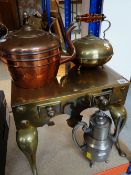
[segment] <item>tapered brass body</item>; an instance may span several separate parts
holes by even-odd
[[[31,126],[29,122],[30,121],[23,120],[21,123],[21,129],[17,130],[16,138],[18,146],[19,146],[20,150],[24,153],[28,160],[30,164],[33,174],[34,175],[38,175],[36,165],[36,153],[38,142],[38,133],[36,128]]]

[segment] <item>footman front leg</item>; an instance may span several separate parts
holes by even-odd
[[[127,118],[127,113],[125,107],[123,105],[115,106],[114,107],[113,105],[109,107],[110,112],[112,116],[112,118],[113,120],[116,128],[118,121],[119,118],[123,119],[121,120],[121,124],[120,133],[123,128],[126,122]],[[120,155],[120,156],[124,157],[127,155],[121,150],[119,142],[119,138],[116,143],[116,147]]]
[[[28,160],[30,164],[33,174],[34,175],[38,175],[36,164],[36,153],[38,142],[38,133],[36,128],[30,125],[29,121],[25,120],[24,119],[21,123],[21,128],[17,131],[16,138],[16,139],[18,146],[23,153],[24,153]]]

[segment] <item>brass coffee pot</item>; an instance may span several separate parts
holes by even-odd
[[[102,14],[103,15],[93,14],[84,14],[86,15],[77,16],[76,19],[77,21],[86,22],[88,23],[89,22],[106,21],[109,22],[109,26],[104,32],[104,39],[100,38],[90,34],[86,36],[79,39],[74,40],[74,42],[73,42],[76,49],[76,57],[75,61],[73,61],[76,65],[80,65],[84,67],[92,67],[101,66],[107,62],[111,59],[113,54],[113,50],[112,46],[106,38],[105,40],[105,32],[110,28],[111,24],[108,20],[104,20],[105,18],[106,17]]]

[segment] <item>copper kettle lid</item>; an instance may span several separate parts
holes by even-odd
[[[39,53],[48,52],[52,50],[56,49],[60,47],[60,43],[58,38],[55,36],[49,33],[42,30],[38,30],[34,29],[30,26],[28,25],[23,26],[20,30],[16,31],[9,35],[6,41],[2,45],[3,51],[7,54],[16,54],[20,55],[31,54],[35,54]]]

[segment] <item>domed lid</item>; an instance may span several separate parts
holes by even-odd
[[[92,117],[92,122],[93,120],[94,125],[101,126],[105,126],[111,123],[109,122],[111,121],[109,117],[101,111],[97,111]]]
[[[74,44],[76,48],[76,53],[80,58],[85,59],[96,59],[106,57],[112,56],[113,54],[113,49],[111,45],[108,40],[99,38],[92,35],[87,35],[89,36],[86,36],[82,38],[78,39],[74,41]]]
[[[20,55],[31,54],[35,54],[39,53],[48,52],[55,49],[60,47],[60,43],[57,37],[49,33],[42,30],[38,30],[34,29],[30,26],[28,25],[26,25],[19,30],[15,32],[14,32],[8,36],[7,40],[3,43],[2,44],[2,50],[7,54],[16,54]]]

